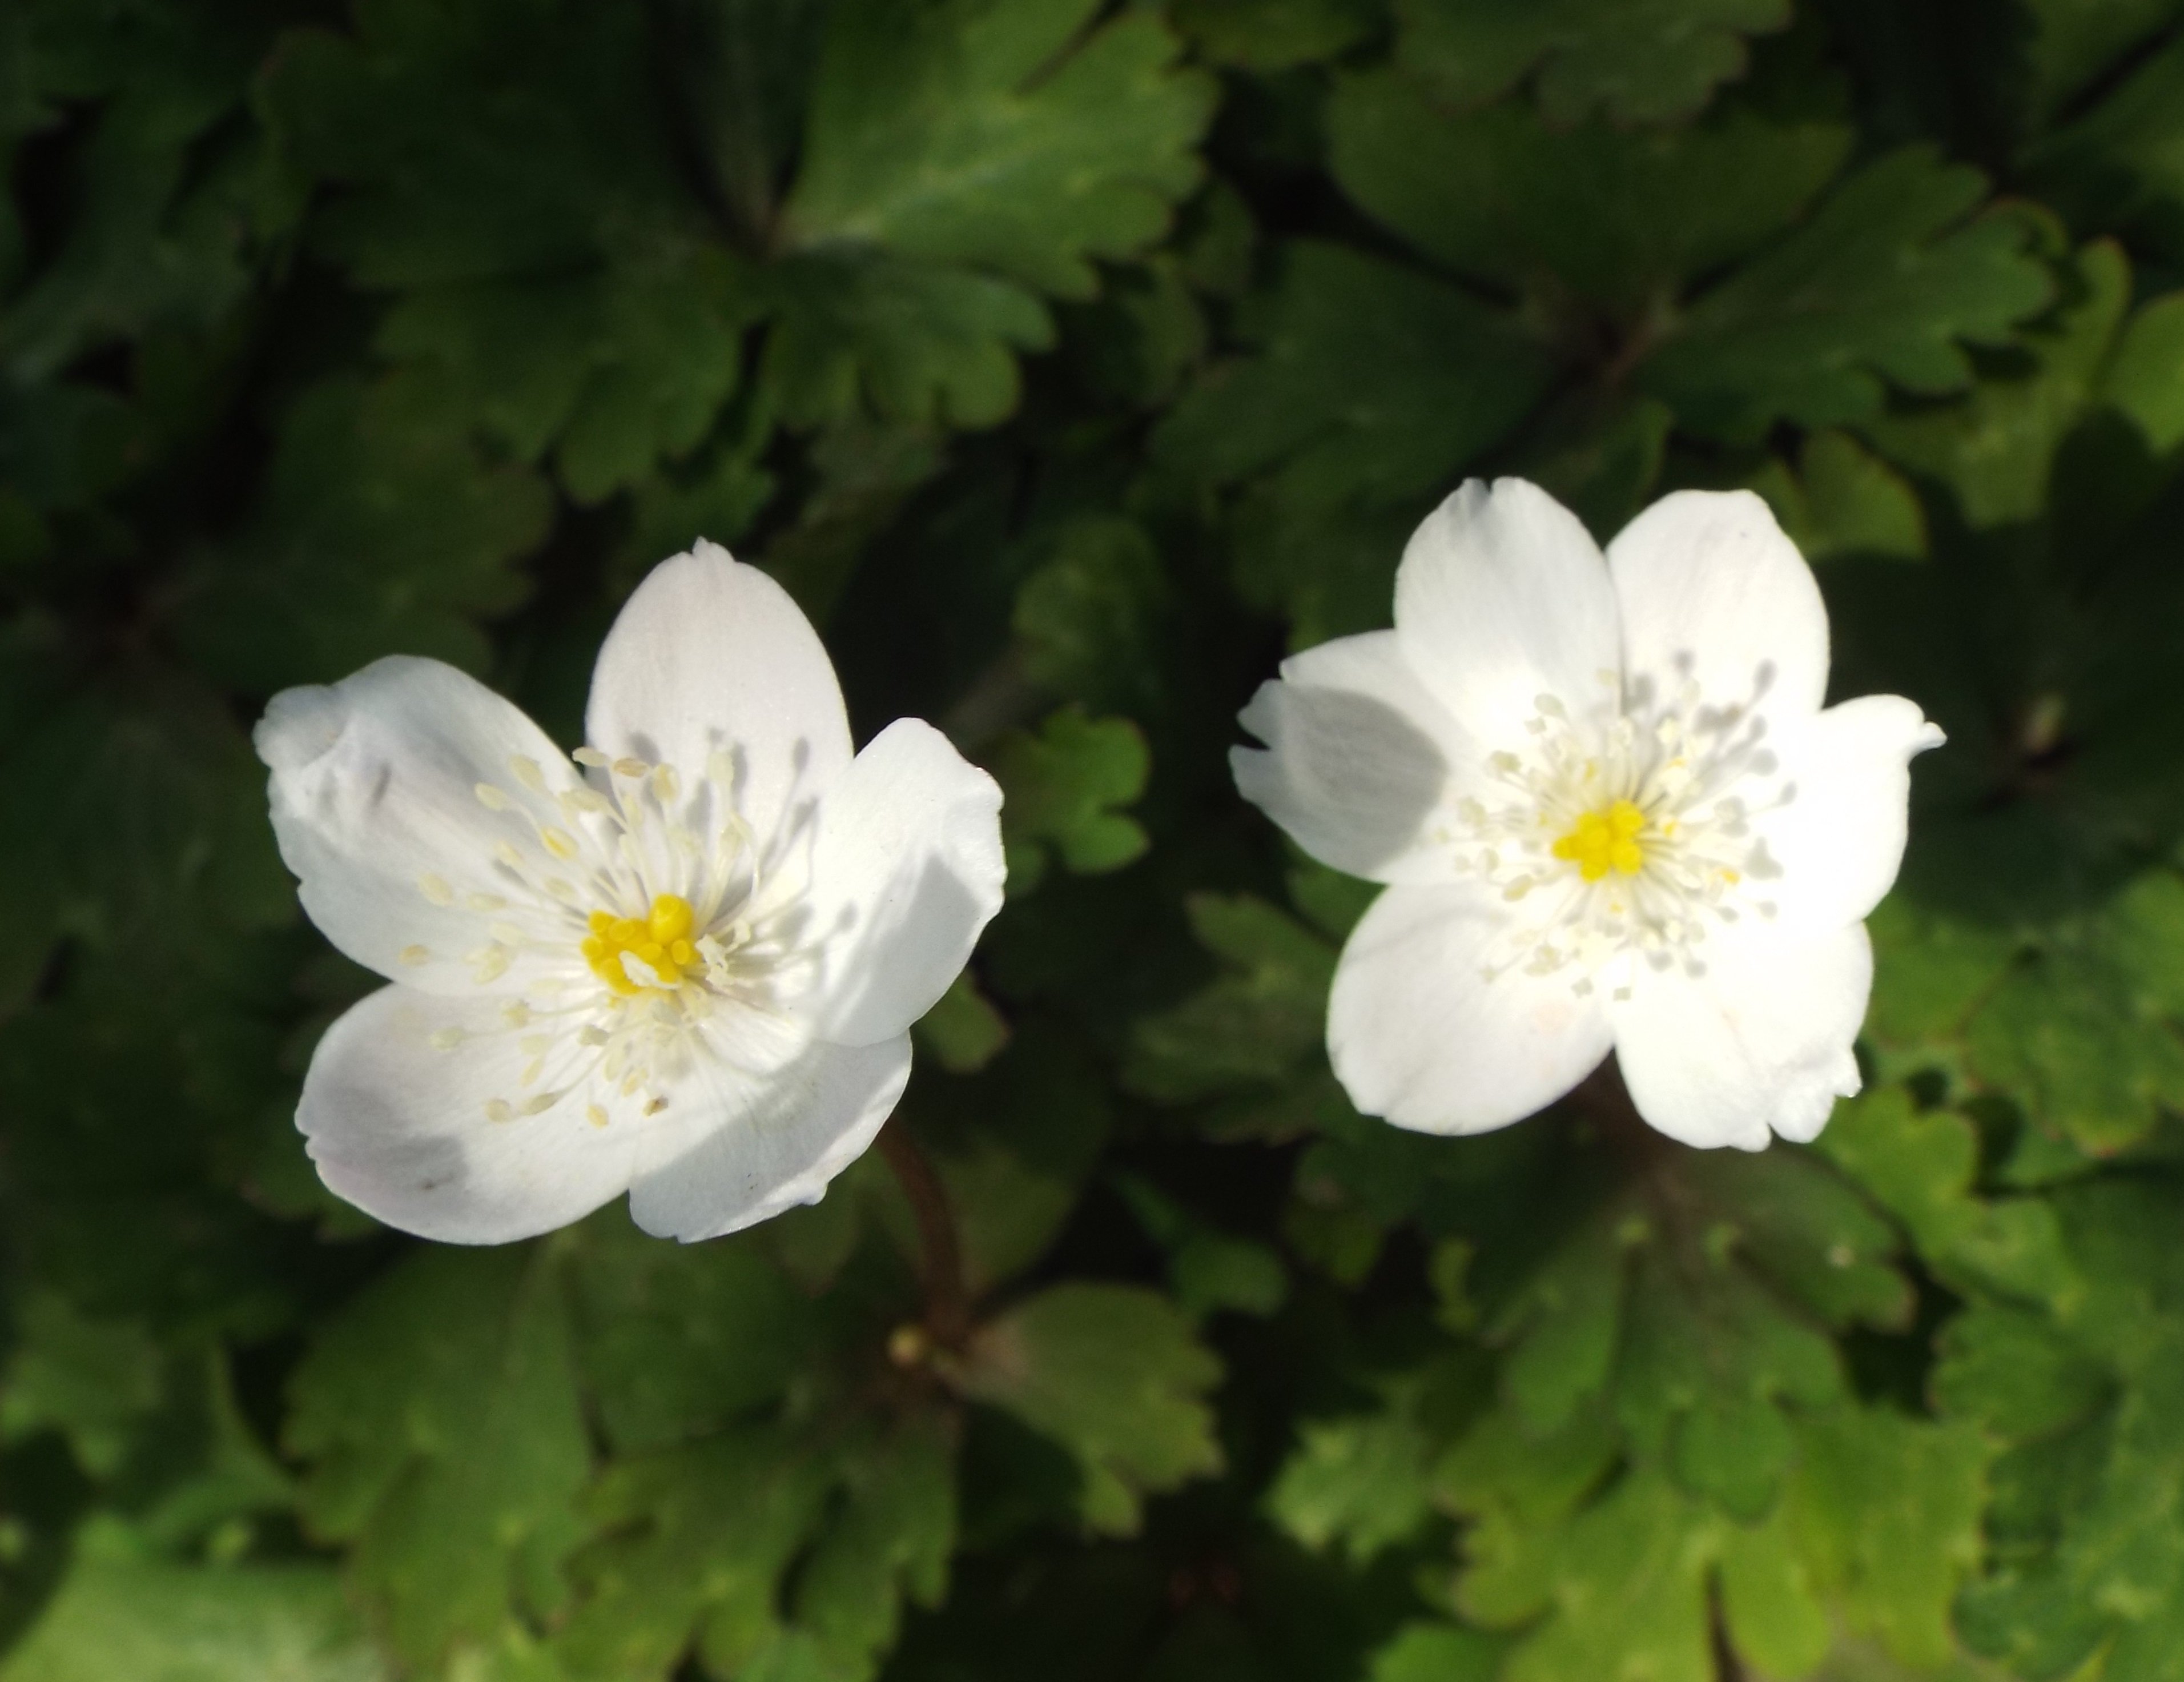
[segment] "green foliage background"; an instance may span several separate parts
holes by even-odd
[[[0,1682],[2181,1682],[2184,1630],[2184,5],[2171,0],[3,0],[0,47]],[[592,651],[633,581],[702,533],[771,569],[823,626],[861,729],[927,715],[1006,785],[1011,897],[966,980],[927,1020],[902,1129],[939,1175],[961,1252],[959,1302],[878,1154],[811,1210],[690,1250],[641,1238],[618,1208],[534,1244],[460,1252],[385,1233],[320,1190],[289,1121],[314,1037],[371,983],[304,925],[271,846],[246,729],[270,691],[408,650],[481,673],[572,742]],[[1407,1137],[1350,1111],[1319,1050],[1329,967],[1368,891],[1300,861],[1228,784],[1234,712],[1287,647],[1384,623],[1401,539],[1463,474],[1506,472],[1543,482],[1605,534],[1665,488],[1756,486],[1816,562],[1835,620],[1838,690],[1908,693],[1952,737],[1919,767],[1913,854],[1880,915],[1868,1087],[1811,1149],[1700,1155],[1654,1140],[1596,1086],[1524,1126],[1466,1142]]]

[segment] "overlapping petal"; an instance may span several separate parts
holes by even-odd
[[[1553,696],[1576,717],[1613,701],[1622,651],[1616,601],[1601,550],[1575,517],[1537,487],[1518,479],[1494,482],[1469,481],[1426,518],[1407,545],[1396,577],[1394,617],[1402,650],[1418,678],[1461,725],[1481,743],[1492,744],[1521,731],[1541,694]]]
[[[1632,692],[1669,696],[1692,681],[1710,707],[1758,706],[1775,723],[1800,723],[1820,708],[1829,670],[1829,630],[1825,606],[1809,567],[1762,500],[1753,493],[1684,491],[1664,496],[1635,517],[1608,545],[1607,560],[1621,615],[1623,669]]]
[[[1872,981],[1872,949],[1862,924],[1806,936],[1780,930],[1744,929],[1704,944],[1704,973],[1694,978],[1674,965],[1655,972],[1638,964],[1626,997],[1610,1004],[1618,1059],[1625,1083],[1641,1115],[1655,1128],[1691,1145],[1761,1148],[1774,1136],[1807,1141],[1821,1131],[1836,1098],[1857,1092],[1861,1080],[1852,1047],[1864,1018]]]
[[[840,690],[827,654],[807,618],[778,584],[714,544],[701,542],[691,551],[662,563],[638,586],[609,632],[597,660],[587,715],[588,740],[604,752],[675,765],[687,781],[703,773],[714,752],[727,752],[734,764],[737,807],[762,846],[773,844],[850,763],[853,749]]]
[[[1001,906],[1006,869],[998,823],[1001,794],[990,775],[966,762],[940,732],[920,720],[904,718],[880,733],[830,788],[820,807],[811,847],[805,942],[817,943],[821,968],[816,1020],[822,1035],[844,1044],[868,1045],[897,1036],[932,1007],[962,969],[980,932]]]
[[[735,1232],[794,1206],[817,1201],[830,1182],[866,1149],[901,1096],[912,1064],[911,1038],[902,1032],[874,1044],[855,1047],[816,1044],[797,1063],[760,1081],[716,1063],[701,1063],[682,1093],[689,1108],[680,1119],[648,1131],[632,1192],[632,1217],[648,1232],[690,1242]]]
[[[457,1243],[498,1243],[545,1232],[578,1219],[628,1188],[642,1117],[606,1083],[580,1080],[543,1114],[523,1114],[526,1098],[554,1090],[550,1069],[526,1086],[522,1078],[533,1056],[503,1017],[504,1002],[489,997],[454,1000],[393,986],[370,995],[339,1018],[320,1040],[306,1075],[296,1120],[322,1179],[333,1192],[385,1223],[421,1236]],[[599,1126],[590,1114],[596,1108],[610,1118]]]
[[[1787,787],[1785,803],[1760,819],[1771,855],[1780,870],[1774,896],[1785,925],[1819,931],[1864,919],[1887,891],[1897,876],[1907,841],[1910,759],[1944,740],[1914,703],[1900,696],[1864,696],[1827,709],[1783,743]]]
[[[254,735],[257,752],[269,767],[271,818],[284,862],[299,880],[299,897],[309,917],[343,953],[392,980],[431,992],[471,993],[480,985],[472,953],[491,936],[471,897],[501,888],[492,870],[498,846],[536,846],[540,826],[561,821],[562,813],[533,798],[510,773],[514,759],[543,764],[561,757],[552,742],[519,709],[463,673],[435,660],[391,656],[334,685],[292,689],[275,696]],[[538,980],[542,958],[518,952],[505,971],[483,983],[495,992],[515,992]],[[506,791],[493,807],[481,802],[480,784]]]
[[[1610,1024],[1597,998],[1578,994],[1568,975],[1539,976],[1514,967],[1488,975],[1493,940],[1507,925],[1505,908],[1474,883],[1438,888],[1390,887],[1371,905],[1343,949],[1329,999],[1327,1044],[1335,1072],[1359,1110],[1416,1131],[1449,1134],[1483,1132],[1522,1120],[1567,1092],[1602,1060],[1610,1047]]]
[[[1450,879],[1445,848],[1432,839],[1433,821],[1450,793],[1452,775],[1479,757],[1477,751],[1413,671],[1393,632],[1377,632],[1333,640],[1284,660],[1279,679],[1264,684],[1239,717],[1265,748],[1232,748],[1229,762],[1239,789],[1319,861],[1354,875],[1381,882],[1440,883]]]

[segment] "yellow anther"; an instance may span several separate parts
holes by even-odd
[[[580,943],[580,951],[594,974],[616,993],[629,997],[645,990],[630,975],[623,962],[625,956],[633,958],[655,975],[663,989],[680,985],[683,969],[697,964],[699,956],[688,936],[694,923],[694,908],[681,895],[657,895],[644,919],[617,917],[605,910],[593,911],[588,921],[588,934]]]
[[[694,908],[686,899],[676,895],[661,895],[655,898],[649,914],[649,932],[656,942],[669,942],[678,941],[688,934],[694,920]]]
[[[1618,799],[1604,809],[1581,813],[1571,829],[1552,846],[1553,857],[1578,864],[1580,875],[1587,882],[1599,882],[1612,872],[1626,876],[1637,875],[1643,867],[1645,855],[1641,837],[1648,824],[1643,811],[1628,799]]]

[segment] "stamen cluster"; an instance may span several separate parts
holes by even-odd
[[[521,960],[537,972],[521,998],[501,1013],[509,1031],[526,1031],[520,1092],[488,1098],[484,1111],[497,1122],[549,1110],[595,1070],[624,1098],[646,1094],[645,1114],[666,1108],[666,1086],[688,1072],[694,1031],[724,1007],[772,1014],[775,987],[796,955],[789,913],[799,896],[789,871],[766,870],[733,802],[733,765],[720,754],[694,789],[673,767],[585,748],[572,756],[592,775],[554,778],[533,757],[513,756],[508,764],[515,788],[481,781],[473,791],[481,806],[512,821],[478,871],[494,890],[465,896],[469,908],[491,915],[486,943],[465,955],[476,986],[493,986]],[[434,905],[451,904],[455,892],[441,875],[421,877],[418,890]],[[434,1042],[449,1050],[476,1033],[446,1029]],[[608,1110],[593,1103],[587,1119],[605,1126]]]
[[[1775,757],[1763,746],[1767,723],[1749,704],[1709,708],[1689,684],[1665,707],[1650,706],[1646,696],[1604,701],[1578,717],[1555,695],[1536,696],[1524,749],[1488,754],[1486,786],[1457,802],[1457,823],[1444,832],[1455,850],[1458,870],[1490,882],[1518,912],[1485,965],[1490,975],[1518,965],[1535,976],[1574,970],[1573,986],[1590,993],[1595,971],[1618,954],[1633,951],[1657,967],[1676,963],[1694,975],[1704,973],[1700,948],[1712,924],[1734,924],[1746,911],[1772,917],[1774,901],[1752,894],[1748,883],[1780,875],[1751,822],[1755,809],[1779,802]]]

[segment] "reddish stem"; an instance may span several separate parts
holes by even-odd
[[[879,1134],[878,1144],[910,1204],[918,1229],[928,1330],[941,1347],[958,1350],[967,1338],[971,1325],[956,1227],[943,1184],[928,1160],[900,1125],[891,1121]]]

